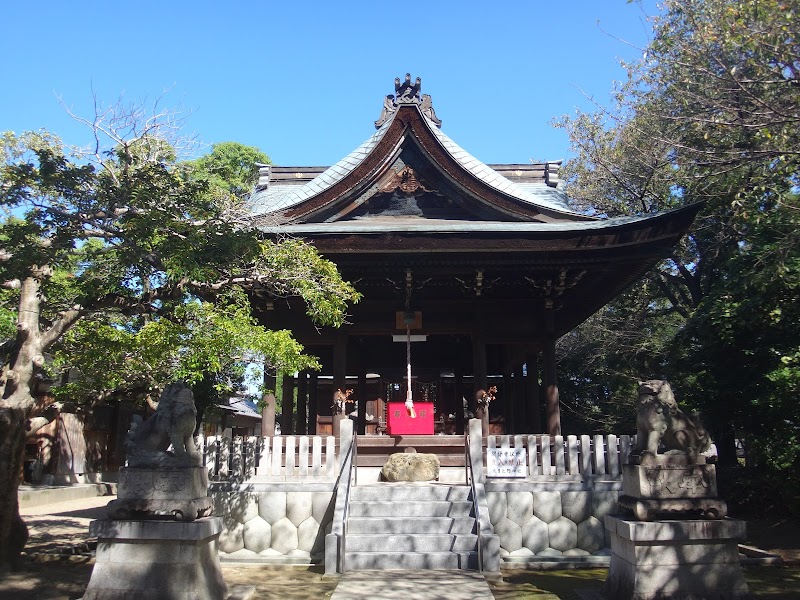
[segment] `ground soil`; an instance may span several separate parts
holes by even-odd
[[[747,545],[751,545],[781,557],[787,565],[800,566],[800,519],[792,519],[779,518],[775,519],[747,520]]]
[[[102,516],[109,497],[28,509],[23,516],[28,524],[31,535],[25,562],[20,571],[0,574],[0,600],[72,600],[82,597],[88,583],[94,561],[91,555],[91,541],[87,540],[89,520]],[[748,521],[748,544],[784,557],[784,566],[745,566],[745,576],[755,598],[774,600],[797,600],[800,596],[800,521],[784,519]],[[229,586],[256,585],[255,600],[313,600],[330,598],[338,579],[323,577],[322,568],[245,566],[223,563],[223,574]],[[606,569],[593,570],[543,571],[503,570],[501,578],[488,579],[495,599],[579,600],[578,592],[598,591],[606,575]]]

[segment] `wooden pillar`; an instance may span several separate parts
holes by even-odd
[[[312,371],[309,375],[309,396],[308,433],[311,435],[317,435],[317,430],[318,403],[319,401],[318,378],[317,372]]]
[[[296,433],[300,435],[307,435],[307,410],[308,388],[308,371],[304,370],[299,372],[298,376],[297,391],[297,408]]]
[[[546,337],[543,354],[543,378],[547,433],[551,435],[561,435],[561,422],[560,417],[559,394],[557,383],[557,373],[555,348],[554,317],[552,303],[545,310],[545,321]]]
[[[357,427],[357,435],[365,435],[367,392],[367,374],[365,368],[362,367],[359,371],[358,377],[357,400],[357,410],[358,414]]]
[[[340,333],[337,337],[333,350],[333,383],[332,394],[328,401],[333,403],[333,394],[339,389],[346,392],[346,367],[347,337]],[[333,415],[332,420],[333,435],[338,438],[340,434],[340,430],[341,422],[344,417],[344,412]]]
[[[284,374],[282,378],[282,404],[281,435],[289,435],[293,433],[292,426],[294,407],[294,395],[295,383],[293,374]]]
[[[275,390],[276,384],[276,377],[268,373],[265,366],[264,381],[264,387],[267,391],[262,398],[263,407],[262,409],[261,436],[273,438],[275,430],[276,402]]]
[[[529,419],[530,433],[543,433],[542,427],[540,390],[539,375],[538,352],[532,352],[527,355],[527,401],[529,409]]]
[[[513,365],[514,401],[512,416],[514,420],[513,433],[526,433],[530,432],[528,421],[528,406],[526,401],[526,397],[523,373],[523,363],[516,361]]]
[[[513,376],[513,365],[506,361],[503,371],[502,401],[498,395],[498,401],[500,401],[500,409],[503,415],[504,429],[504,434],[511,434],[516,433],[514,418],[514,407],[516,391]]]
[[[461,367],[454,368],[455,404],[454,412],[455,416],[455,432],[459,435],[464,435],[465,431],[464,402],[464,396],[463,373]]]
[[[487,370],[485,334],[480,324],[473,332],[472,337],[473,361],[473,393],[470,402],[470,406],[475,408],[475,414],[481,420],[483,436],[487,436],[489,432],[489,411],[478,408],[475,400],[478,390],[487,390]]]

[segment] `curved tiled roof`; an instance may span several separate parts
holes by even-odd
[[[384,136],[391,123],[391,118],[368,139],[352,152],[306,184],[299,186],[293,185],[257,190],[250,198],[251,211],[253,215],[262,215],[281,210],[297,205],[330,187],[342,179],[360,164],[371,152]]]
[[[352,172],[374,149],[383,138],[393,121],[396,112],[366,141],[345,157],[310,181],[301,185],[293,184],[273,185],[256,191],[250,198],[251,213],[255,216],[263,215],[287,209],[296,206],[329,188]],[[570,208],[565,194],[544,183],[514,183],[463,149],[425,117],[425,121],[433,135],[455,162],[477,179],[498,191],[530,205],[572,215],[580,214]]]
[[[531,204],[562,212],[573,214],[579,214],[569,208],[566,195],[545,184],[528,184],[524,187],[511,181],[467,152],[439,129],[431,126],[431,131],[456,162],[478,179],[497,190],[513,197]]]
[[[594,231],[611,231],[616,228],[646,223],[684,213],[695,213],[698,209],[696,203],[678,208],[651,214],[631,215],[588,221],[576,221],[557,223],[481,221],[461,221],[428,219],[410,220],[405,223],[395,225],[392,231],[407,233],[434,233],[438,234],[483,232],[484,233],[540,233]],[[273,226],[266,226],[261,229],[269,233],[285,233],[302,236],[342,235],[341,234],[365,235],[385,233],[387,228],[382,224],[356,220],[327,223],[313,223]]]

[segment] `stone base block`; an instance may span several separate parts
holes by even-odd
[[[629,521],[610,515],[605,517],[605,525],[611,537],[611,562],[608,575],[603,587],[603,593],[606,598],[617,600],[735,600],[751,598],[739,564],[738,541],[745,536],[744,522],[735,520],[709,521],[661,521],[651,522]]]
[[[723,500],[716,498],[698,498],[694,499],[686,498],[664,499],[641,499],[628,496],[620,496],[618,503],[619,508],[622,513],[629,515],[640,521],[652,521],[657,518],[676,519],[684,518],[689,519],[723,519],[727,514],[727,505]]]
[[[669,499],[680,498],[717,498],[716,470],[714,464],[674,465],[666,465],[650,466],[629,464],[623,466],[623,494],[636,498],[656,499],[661,498]]]
[[[96,562],[83,600],[109,600],[113,599],[136,600],[223,600],[229,595],[220,567],[217,544],[222,527],[221,518],[211,517],[189,522],[159,521],[119,521],[105,520],[91,522],[89,534],[98,536]]]
[[[118,498],[108,504],[108,514],[113,519],[130,519],[169,518],[188,521],[212,515],[212,504],[207,492],[208,486],[207,472],[205,467],[171,468],[129,468],[121,469],[119,475]]]

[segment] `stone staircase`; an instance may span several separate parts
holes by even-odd
[[[451,485],[435,483],[379,483],[352,487],[345,547],[346,570],[420,569],[441,570],[478,570],[478,525],[475,517],[470,487],[463,485]],[[499,544],[495,535],[491,535],[482,541],[496,544],[499,552]]]

